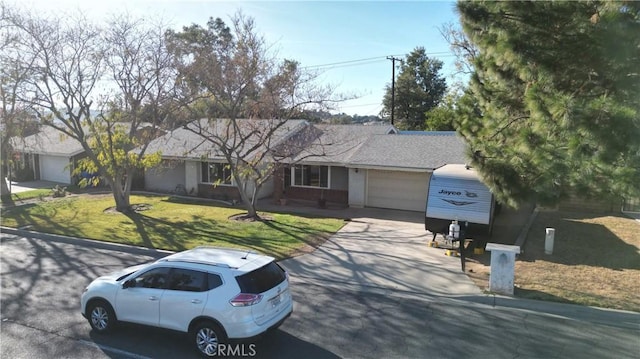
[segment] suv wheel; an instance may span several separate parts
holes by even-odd
[[[219,344],[225,340],[224,333],[218,325],[210,321],[205,321],[195,326],[192,332],[192,337],[195,344],[196,348],[200,354],[206,357],[213,357],[217,355],[218,344]]]
[[[106,333],[110,331],[113,327],[116,321],[114,311],[108,303],[101,301],[97,301],[90,304],[88,312],[88,320],[92,328],[98,333]]]

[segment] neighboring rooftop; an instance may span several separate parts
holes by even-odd
[[[48,126],[43,126],[38,133],[23,138],[15,137],[11,138],[11,145],[15,151],[28,153],[71,157],[84,152],[82,145],[76,139],[72,138],[58,130]]]

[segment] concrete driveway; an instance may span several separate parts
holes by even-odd
[[[392,220],[368,218],[357,218],[350,222],[320,247],[311,253],[280,262],[290,272],[293,281],[300,280],[338,286],[355,286],[365,290],[381,290],[386,293],[398,291],[439,296],[464,296],[481,294],[481,290],[461,271],[459,258],[446,256],[443,249],[427,247],[432,235],[424,230],[424,225],[413,218]]]
[[[9,182],[6,178],[7,184],[11,189],[11,193],[18,193],[37,189],[46,188],[50,189],[55,187],[56,185],[67,186],[67,185],[54,182],[37,180],[38,181],[13,182],[15,181]]]

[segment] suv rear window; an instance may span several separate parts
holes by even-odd
[[[270,262],[270,263],[251,272],[246,273],[236,278],[242,293],[257,294],[265,292],[278,285],[286,279],[285,271],[275,262]]]

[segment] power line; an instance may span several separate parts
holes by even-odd
[[[339,65],[355,66],[362,65],[384,60],[390,57],[399,57],[406,56],[403,54],[397,54],[395,55],[386,55],[366,58],[336,62],[316,65],[304,66],[301,68],[306,69],[316,68],[331,67],[344,67]],[[440,57],[447,57],[456,56],[448,52],[434,52],[432,53],[428,53],[427,56],[433,56],[437,55]],[[377,61],[371,61],[375,59]],[[361,63],[365,61],[367,63]]]
[[[367,65],[377,63],[384,61],[384,59],[375,59],[377,60],[373,60],[355,63],[341,64],[343,65],[328,66],[311,68],[307,68],[307,69],[312,70],[317,70],[321,71],[330,70],[341,68],[343,68],[359,66]]]
[[[301,68],[317,68],[334,66],[338,65],[349,64],[367,61],[376,60],[381,60],[385,59],[385,56],[378,56],[374,57],[359,59],[343,61],[331,63],[315,65],[305,66]],[[403,56],[401,55],[391,55],[394,56]]]
[[[340,106],[342,108],[362,107],[367,106],[380,105],[380,103],[378,102],[375,103],[363,104]]]

